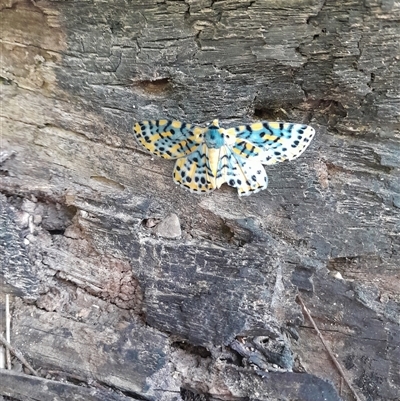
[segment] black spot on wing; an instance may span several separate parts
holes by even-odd
[[[271,136],[273,133],[273,132],[268,123],[266,121],[265,123],[264,121],[263,126],[266,130],[270,132]]]

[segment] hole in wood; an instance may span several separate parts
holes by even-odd
[[[160,94],[169,91],[171,88],[170,78],[162,78],[161,79],[151,80],[145,80],[137,82],[136,81],[136,86],[149,93],[156,94]]]
[[[54,235],[64,235],[65,231],[65,229],[51,229],[53,230],[48,230],[49,234]]]
[[[180,390],[180,394],[183,401],[208,401],[209,399],[208,395],[205,394],[201,394],[185,388],[181,387]]]
[[[191,344],[184,341],[176,341],[171,344],[172,348],[173,347],[181,349],[191,354],[200,356],[200,357],[204,358],[211,357],[211,352],[206,348],[202,346],[196,346]]]
[[[254,116],[258,118],[263,120],[274,121],[284,121],[288,119],[287,115],[282,108],[271,108],[260,106],[259,106],[255,108],[254,112]],[[287,105],[290,110],[291,106],[292,105]]]

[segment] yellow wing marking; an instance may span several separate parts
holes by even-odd
[[[256,122],[258,123],[253,123],[251,126],[252,130],[260,130],[264,128],[262,123],[260,122]]]
[[[177,129],[181,128],[182,124],[181,122],[177,121],[172,121],[172,127]]]
[[[269,125],[272,129],[279,129],[280,125],[280,123],[278,122],[270,122],[268,123]]]

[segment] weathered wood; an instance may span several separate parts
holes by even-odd
[[[29,231],[29,226],[33,227],[33,219],[31,215],[22,212],[21,216],[24,221],[20,229],[15,223],[16,215],[13,209],[9,207],[5,196],[0,195],[0,263],[1,267],[0,274],[0,289],[1,293],[11,293],[15,295],[30,297],[34,298],[38,290],[39,281],[35,274],[33,267],[30,261],[25,247],[23,243],[24,231],[26,235]]]
[[[123,401],[134,400],[133,395],[127,396],[117,394],[110,390],[104,389],[95,389],[69,383],[64,383],[60,381],[50,380],[2,370],[0,371],[1,387],[1,394],[12,398],[9,399],[20,399],[26,401],[34,401],[38,400],[45,401],[65,401],[70,400],[95,401],[101,401],[105,400],[114,401]]]
[[[399,7],[395,2],[226,0],[72,2],[11,0],[1,2],[1,115],[2,139],[0,161],[2,204],[2,290],[22,296],[14,302],[12,342],[39,372],[61,371],[70,382],[75,376],[125,393],[120,399],[173,400],[207,399],[314,400],[353,399],[345,387],[340,394],[340,377],[295,301],[297,288],[360,397],[373,401],[400,399],[400,256],[400,126]],[[224,127],[258,118],[307,122],[318,130],[310,149],[297,161],[268,167],[269,189],[250,197],[238,199],[235,190],[225,186],[204,198],[188,193],[172,184],[172,163],[146,155],[137,145],[132,134],[133,121],[161,117],[175,118],[192,123],[205,123],[218,117]],[[0,382],[0,395],[23,397],[9,387],[26,379],[26,397],[41,398],[28,390],[48,385],[59,399],[77,386],[40,379],[11,376]],[[177,214],[181,228],[181,238],[165,238],[171,213]]]

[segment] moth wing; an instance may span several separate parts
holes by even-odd
[[[268,165],[287,160],[292,160],[300,156],[306,150],[315,134],[315,129],[307,125],[290,123],[274,122],[259,122],[240,126],[226,131],[237,134],[233,150],[237,153],[248,158],[255,156],[259,157],[262,163]]]
[[[223,183],[227,183],[230,186],[237,188],[239,196],[253,194],[268,187],[268,178],[264,168],[261,163],[257,158],[245,158],[238,155],[228,146],[223,146],[221,149],[220,157],[216,182],[216,188],[219,188]]]
[[[178,159],[175,164],[173,175],[174,182],[195,193],[205,193],[213,190],[216,188],[215,183],[215,179],[211,178],[209,172],[210,172],[208,164],[208,148],[205,143],[197,147],[197,149],[185,157]]]
[[[134,123],[134,131],[137,142],[150,152],[158,156],[168,159],[175,159],[183,157],[195,151],[199,145],[203,140],[203,133],[207,129],[173,120],[152,120]]]

